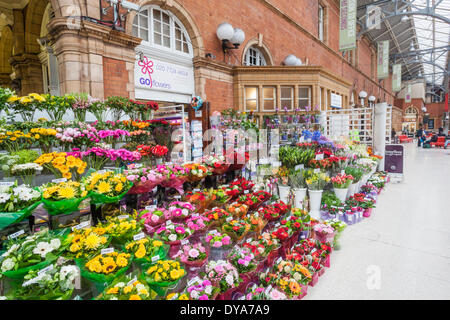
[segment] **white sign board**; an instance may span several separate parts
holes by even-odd
[[[142,61],[137,59],[135,63],[135,78],[136,98],[154,100],[170,101],[184,103],[190,102],[191,97],[194,93],[194,78],[193,67],[189,67],[184,65],[172,63],[156,59],[150,55],[144,55]]]
[[[341,109],[342,107],[342,96],[337,94],[331,93],[330,106],[333,108]]]

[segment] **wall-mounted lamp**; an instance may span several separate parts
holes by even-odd
[[[291,54],[284,59],[283,64],[287,66],[301,66],[302,64],[302,63],[301,59],[297,58],[295,55]]]
[[[102,7],[101,10],[103,15],[107,15],[110,8],[113,8],[114,12],[113,29],[121,31],[125,31],[125,29],[124,28],[120,26],[120,22],[125,20],[125,18],[128,14],[129,12],[134,11],[139,11],[141,7],[138,5],[129,1],[125,0],[105,0],[110,3],[110,7]],[[123,14],[119,15],[119,5],[124,9],[128,11],[126,14]]]
[[[359,94],[359,98],[361,99],[361,105],[364,106],[364,100],[367,96],[368,95],[367,92],[363,91],[362,90]]]
[[[245,34],[242,29],[237,28],[233,28],[231,24],[224,22],[219,25],[216,32],[217,36],[222,42],[222,49],[224,53],[228,50],[238,49],[240,45],[244,42],[245,38]],[[230,46],[230,44],[233,45],[234,46]]]
[[[369,106],[373,106],[374,103],[376,99],[376,97],[372,95],[368,97]]]

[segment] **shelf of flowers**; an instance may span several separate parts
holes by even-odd
[[[388,180],[385,172],[375,172],[379,158],[371,153],[370,148],[349,142],[337,144],[317,132],[302,132],[312,142],[280,147],[281,168],[268,171],[273,173],[260,178],[263,184],[240,177],[226,183],[205,187],[205,181],[210,175],[223,177],[230,171],[244,167],[223,163],[226,158],[236,159],[237,154],[205,157],[201,163],[173,164],[166,161],[171,146],[155,143],[166,139],[170,126],[163,121],[140,120],[83,122],[79,113],[76,121],[40,121],[9,124],[0,123],[0,145],[6,152],[0,156],[4,178],[0,185],[0,230],[5,233],[0,249],[1,299],[106,299],[111,300],[182,299],[217,300],[240,299],[302,299],[330,265],[331,252],[339,248],[339,238],[345,227],[369,217],[379,194]],[[90,203],[91,217],[86,221],[78,220],[65,228],[49,223],[49,228],[16,228],[37,213],[53,217],[64,217],[80,211],[82,203]],[[56,97],[30,96],[26,99],[13,96],[7,99],[10,108],[23,107],[24,119],[30,116],[27,104],[52,102]],[[131,116],[137,120],[141,108],[155,107],[118,99],[110,99],[109,103],[116,115],[126,105]],[[77,98],[74,112],[86,105],[95,106],[94,102]]]

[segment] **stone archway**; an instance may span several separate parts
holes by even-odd
[[[203,41],[199,29],[191,16],[182,5],[181,5],[176,1],[159,1],[139,0],[135,2],[140,6],[151,5],[159,5],[162,9],[167,10],[174,14],[180,21],[184,25],[192,43],[194,53],[194,57],[204,57],[205,51]],[[132,27],[133,21],[136,15],[136,12],[132,12],[127,16],[126,23],[126,33],[130,35],[132,34]]]

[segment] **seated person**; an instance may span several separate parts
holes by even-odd
[[[426,142],[425,140],[424,145],[430,145],[432,141],[433,142],[437,142],[438,138],[437,134],[434,134],[430,137],[432,138],[426,139]]]

